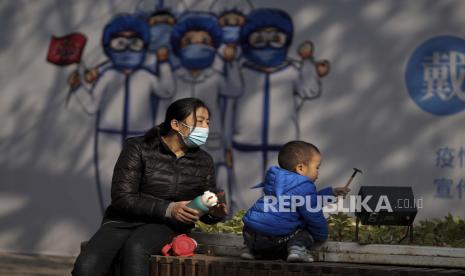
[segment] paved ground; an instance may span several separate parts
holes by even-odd
[[[14,276],[18,275],[25,276],[48,276],[69,275],[75,258],[73,257],[60,257],[52,256],[30,255],[6,253],[0,253],[0,276]]]

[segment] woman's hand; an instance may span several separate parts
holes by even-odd
[[[182,201],[178,202],[174,202],[174,203],[171,210],[171,217],[179,221],[187,224],[194,223],[199,220],[199,214],[197,210],[190,208],[186,206],[190,201]]]
[[[222,203],[210,208],[209,215],[216,218],[221,218],[225,217],[228,213],[228,210],[226,204]]]

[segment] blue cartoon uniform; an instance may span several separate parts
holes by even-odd
[[[296,62],[288,58],[288,49],[291,44],[293,35],[293,24],[289,15],[280,10],[267,8],[254,10],[249,14],[241,31],[241,46],[245,60],[241,66],[241,70],[244,81],[244,91],[241,97],[235,102],[233,146],[236,191],[233,195],[233,202],[238,205],[232,208],[247,208],[261,193],[256,190],[250,190],[251,186],[262,181],[264,173],[269,166],[277,164],[277,155],[281,145],[289,141],[299,139],[299,111],[303,100],[314,99],[321,95],[320,79],[314,62],[309,58]]]
[[[171,43],[174,54],[178,56],[181,66],[174,71],[176,90],[173,101],[181,98],[192,97],[199,98],[207,104],[211,112],[209,137],[204,149],[211,154],[217,167],[218,185],[227,191],[225,160],[225,150],[231,145],[231,137],[226,134],[231,132],[224,130],[232,128],[230,115],[227,119],[223,116],[226,112],[220,107],[220,97],[238,97],[242,91],[242,83],[237,63],[233,61],[226,64],[231,74],[226,77],[212,66],[218,48],[221,42],[222,32],[215,15],[207,12],[189,12],[180,17],[172,32]]]
[[[82,84],[75,93],[76,97],[87,112],[96,115],[95,130],[94,155],[96,179],[102,210],[110,203],[110,191],[112,171],[124,141],[128,137],[142,134],[154,126],[154,113],[149,99],[155,95],[161,98],[170,98],[173,94],[173,80],[170,67],[168,62],[161,66],[159,75],[153,74],[142,67],[146,53],[146,49],[149,42],[149,27],[146,22],[131,15],[117,15],[104,27],[102,42],[105,53],[111,61],[111,67],[104,71],[88,92]]]

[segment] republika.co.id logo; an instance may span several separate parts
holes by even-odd
[[[455,114],[465,110],[465,40],[461,38],[453,36],[437,36],[426,41],[416,48],[408,62],[405,75],[407,88],[411,97],[419,107],[425,111],[436,115],[445,116]]]

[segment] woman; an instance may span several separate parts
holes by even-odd
[[[220,222],[227,213],[225,204],[218,205],[207,214],[200,217],[197,211],[186,206],[188,202],[205,191],[216,189],[214,165],[211,156],[200,148],[207,140],[210,114],[208,107],[200,100],[193,98],[185,98],[172,103],[167,110],[165,120],[161,125],[150,130],[145,135],[128,139],[123,148],[114,169],[111,191],[112,204],[106,209],[102,225],[78,257],[74,266],[73,275],[105,275],[118,253],[121,258],[121,275],[149,275],[149,254],[159,254],[162,247],[176,235],[188,232],[197,220],[210,224]]]

